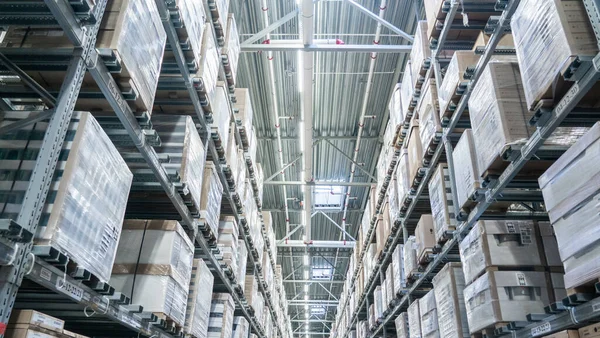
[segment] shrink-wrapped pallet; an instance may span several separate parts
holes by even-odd
[[[235,307],[234,301],[231,295],[224,293],[214,293],[211,304],[210,315],[208,326],[208,338],[232,338],[233,319]]]
[[[198,71],[193,75],[196,77],[202,79],[203,86],[209,100],[212,101],[217,83],[217,82],[221,60],[219,56],[218,47],[215,40],[214,34],[211,34],[212,30],[211,24],[207,22],[204,25],[203,29],[208,34],[204,34],[202,38],[201,56],[198,65]]]
[[[433,252],[433,249],[437,243],[435,239],[433,220],[432,215],[424,214],[420,218],[415,230],[415,245],[417,261],[420,262],[424,262],[428,260],[428,255]]]
[[[395,85],[393,93],[388,106],[390,117],[389,123],[394,131],[395,132],[398,127],[404,122],[404,113],[402,101],[402,93],[401,86],[403,86],[399,83]]]
[[[482,187],[482,182],[477,165],[477,155],[471,129],[466,129],[459,140],[453,152],[454,164],[454,168],[456,187],[457,202],[459,207],[462,208],[472,205],[471,198],[476,191]]]
[[[422,150],[425,151],[432,148],[434,143],[438,137],[441,137],[442,130],[439,113],[438,97],[435,79],[431,78],[426,80],[421,89],[421,98],[417,110],[417,114],[419,121],[419,135]]]
[[[34,241],[37,245],[50,245],[66,255],[80,267],[89,271],[100,280],[105,282],[109,280],[120,236],[125,209],[132,181],[132,174],[119,153],[95,119],[89,113],[75,112],[69,125],[66,139],[62,146],[62,155],[58,163]],[[17,219],[22,208],[22,204],[47,126],[47,122],[37,122],[17,131],[0,135],[0,167],[3,173],[0,183],[0,194],[13,197],[0,203],[2,218]],[[0,125],[8,125],[28,117],[25,113],[20,113],[16,116],[9,112],[0,115]],[[13,256],[10,250],[8,256]]]
[[[456,51],[453,56],[449,64],[442,82],[440,84],[438,93],[440,118],[451,115],[452,106],[456,106],[460,97],[459,92],[463,92],[470,80],[464,76],[468,67],[476,65],[479,59],[479,55],[474,54],[472,51]]]
[[[116,290],[130,296],[132,303],[142,305],[147,312],[154,312],[163,314],[180,325],[184,327],[186,309],[193,263],[194,247],[178,221],[145,220],[127,220],[124,224],[110,283]]]
[[[409,236],[404,245],[403,249],[404,257],[403,263],[404,269],[405,274],[406,272],[406,277],[409,278],[415,276],[418,271],[418,267],[416,249],[415,236]]]
[[[468,322],[470,333],[476,333],[485,328],[492,327],[498,322],[526,321],[529,313],[544,313],[544,306],[549,303],[547,284],[544,272],[526,271],[489,271],[464,288],[464,295]]]
[[[202,53],[202,43],[204,34],[211,34],[211,31],[204,31],[204,26],[207,16],[202,2],[194,0],[177,0],[176,2],[184,27],[180,33],[186,32],[187,42],[190,44],[193,55],[193,60],[199,60]]]
[[[400,85],[400,94],[402,105],[402,120],[399,122],[402,123],[406,118],[408,111],[414,109],[417,103],[414,97],[415,87],[414,87],[411,73],[412,65],[410,60],[406,62],[403,74],[402,81]]]
[[[592,281],[600,276],[599,246],[597,244],[600,239],[600,232],[598,226],[600,215],[598,211],[600,204],[600,193],[597,188],[600,183],[600,123],[596,123],[578,142],[567,151],[541,176],[539,180],[548,214],[556,235],[560,254],[565,270],[565,287],[572,288]]]
[[[395,326],[397,338],[409,338],[409,331],[408,316],[407,312],[402,312],[396,317],[395,322]]]
[[[422,77],[421,75],[429,65],[431,54],[431,50],[429,44],[429,40],[427,36],[427,21],[417,21],[417,26],[414,37],[413,46],[410,53],[411,67],[412,87],[415,88]]]
[[[227,23],[225,35],[224,44],[221,50],[221,55],[224,64],[231,72],[231,74],[227,74],[227,82],[232,85],[235,83],[237,73],[239,57],[241,51],[239,35],[234,14],[230,13],[227,18]]]
[[[497,61],[488,63],[472,93],[468,103],[473,136],[477,157],[478,174],[482,176],[489,170],[502,170],[507,164],[500,159],[507,145],[522,142],[530,137],[534,129],[528,125],[530,117],[527,111],[523,95],[523,90],[518,63],[512,62]]]
[[[237,223],[234,216],[222,216],[219,222],[217,246],[219,248],[223,263],[231,268],[232,273],[236,274],[238,270],[238,243],[239,231]]]
[[[238,269],[236,275],[237,283],[240,287],[243,293],[245,289],[245,276],[247,264],[248,256],[248,252],[244,240],[238,240],[238,253],[237,257],[238,265]]]
[[[488,44],[491,37],[492,36],[484,31],[480,31],[478,36],[472,49],[472,51],[478,54],[483,52]],[[496,51],[513,51],[514,53],[515,45],[513,35],[506,33],[500,39],[496,47]],[[498,56],[493,56],[492,60],[497,57],[506,57],[506,55],[502,55]],[[506,53],[510,55],[512,53]]]
[[[398,201],[400,209],[403,205],[411,189],[412,183],[410,178],[409,167],[409,157],[407,149],[401,149],[396,170],[396,180]]]
[[[225,29],[227,21],[227,17],[229,10],[230,0],[205,0],[202,2],[207,2],[210,9],[213,13],[212,17],[217,27],[220,27],[221,29]]]
[[[388,302],[384,303],[384,310],[388,308],[390,303],[396,298],[396,294],[394,291],[394,274],[392,265],[388,265],[388,267],[386,271],[385,286],[387,298],[387,301]]]
[[[597,40],[583,2],[570,0],[526,0],[519,3],[511,21],[511,26],[515,42],[515,47],[520,66],[527,106],[531,109],[542,99],[553,99],[553,93],[560,95],[566,91],[562,78],[562,74],[577,56],[595,56],[598,52]],[[598,98],[592,98],[596,103]]]
[[[439,334],[441,338],[470,338],[465,305],[464,296],[465,281],[461,263],[449,262],[433,277],[433,281],[438,318]]]
[[[235,316],[237,317],[234,317],[233,326],[233,330],[231,338],[246,338],[248,337],[249,329],[249,324],[247,320],[243,317],[239,316]]]
[[[421,338],[422,336],[421,328],[420,313],[420,299],[415,299],[409,306],[407,312],[408,321],[409,329],[409,338]]]
[[[204,170],[204,174],[202,184],[201,204],[200,215],[202,219],[208,226],[214,235],[218,234],[218,230],[220,213],[221,202],[223,193],[223,187],[219,178],[215,164],[211,161],[207,161]]]
[[[381,318],[383,317],[384,305],[384,296],[383,294],[384,292],[381,286],[377,286],[374,291],[374,316],[376,320]]]
[[[389,182],[388,189],[387,197],[389,209],[389,213],[392,220],[396,218],[399,212],[398,189],[398,184],[396,179],[396,175],[394,174],[391,181]]]
[[[238,127],[245,149],[248,147],[249,137],[252,132],[253,112],[252,103],[250,93],[250,89],[242,88],[236,88],[235,91],[236,102],[234,102],[233,106],[234,114],[234,118],[235,122]]]
[[[538,236],[534,221],[523,221],[511,220],[499,221],[487,220],[478,222],[460,244],[460,255],[466,282],[470,283],[484,272],[486,268],[494,266],[519,268],[521,266],[541,266],[540,249],[537,244],[536,236]]]
[[[231,120],[231,106],[228,89],[225,83],[221,82],[218,82],[211,103],[212,115],[213,123],[211,128],[212,130],[212,135],[218,137],[217,146],[221,146],[225,148],[227,144],[229,135],[229,128]]]
[[[421,327],[422,338],[439,338],[438,319],[436,301],[434,290],[431,290],[424,296],[419,300],[419,308]]]
[[[411,185],[417,177],[419,172],[419,169],[423,167],[423,159],[424,155],[422,145],[419,134],[419,126],[413,126],[409,130],[408,150],[407,148],[408,155],[408,183]]]
[[[207,337],[208,331],[208,324],[210,312],[210,305],[212,297],[212,290],[214,278],[211,272],[202,259],[194,259],[193,263],[185,316],[185,321],[184,332],[196,338],[203,338]]]
[[[446,236],[446,232],[455,230],[457,223],[454,207],[454,200],[451,189],[450,175],[449,170],[446,164],[439,164],[430,180],[428,187],[429,189],[430,203],[433,219],[435,238],[436,242],[441,242]]]
[[[407,288],[405,264],[405,259],[404,261],[405,253],[405,245],[399,243],[394,250],[392,254],[392,265],[391,265],[393,273],[393,286],[394,294],[398,294]],[[409,241],[406,242],[409,244]]]

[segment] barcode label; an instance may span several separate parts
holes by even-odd
[[[52,274],[49,270],[45,268],[41,268],[40,275],[40,277],[48,281],[51,281]]]
[[[531,329],[531,335],[534,336],[541,335],[547,333],[551,331],[551,324],[548,322],[547,322]]]
[[[83,297],[84,293],[83,289],[76,285],[67,281],[61,277],[60,276],[57,280],[56,285],[57,289],[66,294],[79,301],[81,301]]]
[[[593,312],[597,312],[600,311],[600,303],[596,303],[592,305],[592,308]]]

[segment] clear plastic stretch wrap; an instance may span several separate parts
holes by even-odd
[[[408,159],[409,161],[408,151],[405,149],[401,149],[396,170],[396,180],[397,188],[398,204],[401,208],[406,198],[409,194],[411,187],[411,181],[409,175],[409,166]]]
[[[514,62],[491,61],[486,67],[473,91],[468,103],[471,123],[476,152],[478,157],[478,175],[482,176],[488,169],[498,169],[496,163],[507,144],[521,143],[530,137],[535,128],[528,125],[530,115],[526,108],[518,63]]]
[[[212,297],[212,290],[214,282],[214,278],[211,272],[202,259],[195,259],[194,258],[186,310],[184,332],[191,335],[196,338],[206,338],[208,333],[208,325],[210,313],[210,305]]]
[[[520,266],[541,266],[540,249],[537,244],[536,238],[538,235],[535,224],[531,221],[519,221],[513,220],[499,221],[487,220],[478,222],[460,244],[460,255],[466,282],[469,283],[483,273],[487,267],[493,266],[512,267],[516,269]]]
[[[202,43],[204,31],[204,24],[206,21],[207,16],[205,11],[203,2],[194,0],[177,0],[176,3],[179,9],[179,12],[187,33],[187,38],[188,40],[194,55],[194,60],[199,60],[202,52]],[[209,30],[207,34],[211,34]]]
[[[437,136],[441,136],[442,127],[441,126],[440,117],[438,111],[438,97],[435,79],[431,78],[426,80],[421,89],[421,99],[419,102],[419,106],[416,111],[419,121],[419,130],[421,146],[424,151],[431,147]]]
[[[455,179],[457,192],[458,204],[460,208],[464,207],[470,204],[470,199],[474,192],[482,187],[482,180],[479,175],[479,171],[477,167],[477,154],[475,150],[475,146],[471,129],[466,129],[463,133],[453,151]]]
[[[237,317],[234,317],[233,326],[233,332],[231,338],[246,338],[248,337],[249,329],[249,324],[247,320],[243,317],[239,316],[235,316]]]
[[[389,264],[386,270],[385,286],[387,298],[387,302],[384,303],[384,309],[388,308],[390,303],[396,298],[396,295],[394,291],[394,274],[393,267]]]
[[[212,128],[213,136],[216,132],[220,140],[223,148],[227,145],[229,134],[229,128],[231,120],[231,109],[228,88],[224,82],[218,82],[211,102],[213,123]]]
[[[57,167],[57,173],[62,172],[58,184],[54,184],[51,189],[56,191],[49,194],[44,212],[35,236],[35,244],[53,246],[77,263],[79,267],[87,269],[101,281],[106,282],[110,279],[112,267],[121,233],[122,223],[133,176],[123,159],[99,124],[89,113],[75,112],[71,121],[67,138],[63,146],[63,153],[68,155],[65,162]],[[20,140],[19,136],[30,138],[29,133],[20,131],[15,134],[1,134],[0,145],[0,160],[7,166],[14,162],[14,167],[23,170],[29,165],[34,166],[40,143]],[[16,219],[21,209],[22,199],[3,204],[2,217]],[[28,189],[29,178],[22,181],[9,182],[12,192]],[[48,123],[39,122],[34,125],[36,129],[45,130]],[[33,157],[15,159],[14,153]]]
[[[210,3],[214,3],[216,4],[217,16],[218,17],[217,21],[220,25],[220,26],[224,28],[226,27],[227,19],[227,15],[229,11],[229,6],[230,0],[209,0],[209,7],[211,7]]]
[[[231,338],[232,334],[235,306],[233,298],[229,294],[223,293],[214,293],[211,304],[210,315],[208,326],[208,338]]]
[[[393,174],[392,179],[389,183],[388,188],[388,192],[387,196],[390,216],[392,221],[395,219],[399,212],[399,208],[398,193],[398,184],[395,176]]]
[[[409,338],[421,338],[422,336],[421,330],[420,313],[419,305],[420,301],[419,299],[415,299],[409,306],[407,312],[408,321],[409,327]]]
[[[404,115],[403,117],[404,112],[402,103],[402,99],[401,84],[396,84],[389,103],[388,108],[390,112],[390,118],[389,123],[395,131],[397,127],[398,127],[402,124],[404,120]]]
[[[432,215],[436,241],[440,242],[444,238],[447,231],[454,230],[457,224],[456,216],[454,210],[454,202],[451,189],[450,175],[449,170],[446,164],[444,163],[438,165],[428,185]]]
[[[597,41],[583,2],[579,1],[555,0],[525,0],[520,2],[511,20],[511,26],[517,55],[521,69],[526,99],[528,108],[533,108],[537,101],[544,98],[552,98],[552,91],[557,79],[573,60],[573,56],[588,55],[592,56],[598,53]],[[545,95],[550,91],[550,96]]]
[[[475,333],[487,327],[499,322],[526,321],[527,314],[534,313],[544,313],[544,306],[549,303],[546,277],[544,272],[526,271],[488,271],[464,289],[464,295],[469,328],[471,333]]]
[[[244,154],[243,149],[237,149],[237,169],[235,174],[235,178],[236,186],[235,191],[241,199],[244,195],[245,188],[246,174],[247,169]]]
[[[406,62],[403,74],[402,81],[400,85],[400,94],[402,105],[403,110],[401,115],[404,119],[406,118],[404,114],[406,113],[411,105],[415,105],[416,103],[414,99],[414,87],[411,73],[412,65],[410,60]],[[404,120],[399,121],[403,122]]]
[[[223,192],[223,187],[217,173],[216,165],[211,161],[207,161],[204,170],[204,176],[202,184],[201,209],[200,212],[201,218],[207,223],[214,235],[218,234],[219,219],[221,203]]]
[[[383,305],[383,300],[384,296],[383,295],[383,291],[381,286],[377,286],[374,291],[374,313],[375,319],[378,319],[383,317],[384,306]]]
[[[223,262],[230,267],[233,273],[236,274],[238,270],[238,243],[239,231],[237,222],[233,216],[223,216],[219,222],[217,245],[221,253]]]
[[[439,333],[438,324],[437,308],[436,303],[435,294],[433,290],[431,290],[424,296],[419,300],[419,311],[420,315],[421,329],[422,337],[427,338],[436,338],[440,337]]]
[[[599,251],[600,231],[598,227],[600,216],[600,154],[600,123],[596,123],[579,141],[568,150],[539,178],[539,182],[549,216],[557,238],[560,255],[565,268],[565,287],[570,288],[586,283],[599,277],[600,273]]]
[[[224,44],[221,50],[221,54],[227,56],[228,63],[230,67],[232,79],[235,83],[237,73],[238,63],[241,50],[239,36],[236,21],[234,15],[230,13],[227,18],[227,26]]]
[[[203,34],[202,41],[202,51],[200,61],[198,65],[198,70],[195,76],[202,79],[204,88],[210,101],[212,101],[217,83],[218,75],[221,62],[218,51],[217,45],[213,34],[207,33],[209,34]],[[208,22],[205,23],[203,28],[205,32],[212,32],[212,24]]]
[[[128,220],[124,223],[110,283],[115,289],[131,297],[132,303],[142,305],[146,311],[162,313],[181,325],[185,325],[185,316],[193,262],[194,247],[181,226],[177,221],[146,220]]]
[[[200,210],[201,206],[202,187],[206,157],[205,148],[191,116],[178,116],[168,115],[162,116],[158,115],[152,117],[152,124],[161,140],[161,145],[154,148],[158,154],[169,156],[169,165],[179,163],[178,170],[179,181],[184,184],[184,193],[190,197],[195,209]],[[148,168],[146,162],[140,163],[129,163],[130,167],[144,166],[142,168]],[[183,139],[179,136],[183,134]],[[138,153],[137,149],[133,150]]]
[[[241,134],[245,134],[249,139],[249,135],[252,131],[253,113],[252,103],[250,93],[250,89],[242,88],[236,88],[235,93],[236,101],[233,106],[234,110],[234,118],[237,125],[239,129]]]
[[[415,230],[415,246],[417,258],[418,261],[425,261],[424,256],[431,252],[437,243],[435,239],[433,220],[432,215],[426,214],[422,214]]]
[[[442,82],[439,87],[438,93],[440,117],[444,116],[446,111],[450,108],[451,105],[457,105],[458,101],[453,101],[453,98],[458,98],[457,91],[463,83],[466,89],[466,84],[471,80],[464,77],[466,71],[469,66],[476,65],[480,56],[471,51],[456,51],[453,56],[449,64]]]
[[[429,40],[427,36],[427,21],[423,20],[418,22],[414,37],[413,46],[410,55],[411,64],[411,68],[412,86],[415,87],[420,79],[420,74],[426,62],[429,62],[431,55],[431,50],[429,44]]]
[[[258,282],[257,278],[253,275],[245,275],[245,295],[249,305],[254,309],[257,320],[259,322],[261,321],[264,304],[264,300],[259,292]]]
[[[368,327],[375,327],[376,323],[375,312],[374,304],[372,304],[369,306],[369,310],[368,315],[369,313],[368,322]],[[359,334],[359,336],[362,336],[364,334]]]
[[[236,275],[237,282],[243,293],[245,288],[245,276],[247,264],[248,256],[248,252],[244,240],[238,240],[238,255],[237,259],[238,263],[238,269]]]
[[[405,243],[403,248],[404,258],[403,262],[404,268],[405,273],[407,278],[414,275],[418,270],[418,266],[417,262],[415,236],[409,236]]]
[[[114,22],[114,26],[110,24],[104,26],[98,37],[97,48],[106,48],[116,50],[120,61],[126,69],[127,74],[133,81],[137,90],[137,94],[141,97],[144,107],[151,112],[153,106],[154,98],[159,78],[166,40],[166,34],[155,2],[151,0],[124,0],[111,5],[107,10],[106,21],[110,23]],[[114,15],[116,19],[108,20]]]
[[[409,136],[407,152],[408,154],[408,181],[411,185],[417,177],[419,173],[419,169],[423,167],[423,163],[424,155],[419,133],[418,120],[412,119],[411,126],[413,123],[417,125],[409,127]]]
[[[470,338],[464,298],[465,281],[462,269],[461,263],[449,262],[433,278],[433,282],[436,302],[439,331],[440,338]]]
[[[398,294],[407,287],[406,279],[405,266],[405,262],[403,258],[405,249],[403,244],[398,244],[394,250],[392,254],[392,265],[391,265],[393,272],[393,289],[395,294]]]
[[[402,312],[396,317],[395,322],[395,326],[397,338],[409,338],[409,331],[408,316],[407,312]]]
[[[365,211],[364,211],[361,223],[361,229],[363,236],[367,235],[371,225],[371,221],[372,217],[371,212],[371,207],[370,209],[371,203],[369,202],[365,205]],[[370,200],[371,196],[369,196],[369,200]]]
[[[262,266],[263,272],[262,270],[264,280],[267,285],[267,288],[272,288],[274,287],[273,278],[273,268],[269,257],[267,253],[263,254]]]
[[[245,152],[245,156],[246,158],[251,160],[253,164],[256,163],[256,154],[257,152],[258,142],[256,134],[254,127],[252,127],[249,134],[248,139],[248,148]]]

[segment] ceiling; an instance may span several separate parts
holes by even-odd
[[[313,150],[313,174],[316,181],[349,181],[354,152],[371,59],[371,53],[345,52],[314,52],[313,95]],[[288,164],[301,154],[299,122],[301,109],[298,51],[280,51],[276,52],[246,52],[241,55],[236,87],[250,88],[254,112],[253,124],[259,141],[258,156],[266,178],[281,170],[278,148],[276,123],[280,126],[283,163]],[[388,117],[387,105],[395,83],[399,82],[407,54],[397,53],[381,53],[376,56],[371,92],[368,98],[365,115],[374,117],[365,120],[357,161],[372,175],[376,175],[376,166]],[[340,40],[347,45],[373,45],[378,22],[344,0],[315,1],[314,24],[314,39]],[[265,11],[270,25],[299,7],[295,0],[241,0],[230,1],[242,42],[266,27]],[[302,186],[264,185],[263,209],[272,211],[277,240],[286,236],[286,231],[301,223],[300,202],[304,193]],[[420,0],[391,0],[385,9],[383,19],[410,34],[414,34],[415,20],[421,15]],[[332,279],[344,281],[351,250],[331,248],[309,248],[311,267],[335,268]],[[304,248],[279,248],[276,263],[282,265],[284,280],[304,279]],[[347,232],[356,237],[370,188],[353,186],[348,201]],[[311,239],[339,241],[344,235],[334,223],[322,214],[316,214],[312,219]],[[342,290],[343,284],[313,282],[309,287],[309,299],[337,300]],[[301,40],[300,16],[298,15],[270,33],[269,40]],[[330,306],[324,315],[311,316],[309,332],[328,332],[335,314],[335,306]],[[299,333],[306,330],[304,319],[305,307],[291,305],[292,329]],[[379,45],[408,45],[408,41],[382,26]],[[300,159],[285,170],[285,181],[303,181]],[[286,282],[285,286],[288,299],[303,300],[303,284]],[[381,0],[356,0],[375,15],[380,11]],[[343,213],[339,210],[325,212],[332,220],[341,226]],[[353,182],[368,182],[372,179],[357,169]],[[288,198],[290,227],[286,227],[284,188]],[[302,229],[293,234],[289,239],[300,240],[303,233]],[[275,82],[276,94],[271,96],[271,80]],[[282,118],[276,122],[275,107]],[[262,37],[256,44],[263,43],[267,37]],[[279,174],[273,181],[282,181]],[[269,62],[273,67],[272,79]]]

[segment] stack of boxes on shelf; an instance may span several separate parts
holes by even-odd
[[[4,336],[7,338],[26,338],[30,337],[43,338],[63,337],[78,338],[86,338],[88,337],[64,329],[65,323],[64,321],[35,310],[14,310],[11,314]]]

